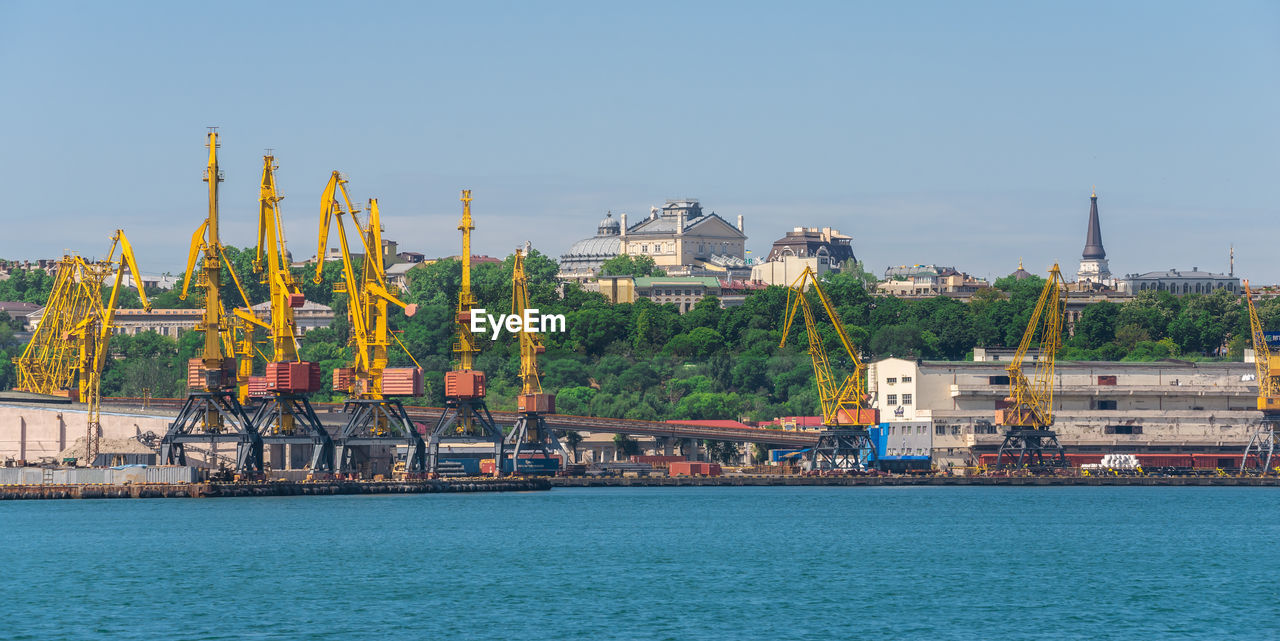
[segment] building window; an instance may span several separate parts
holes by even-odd
[[[947,429],[946,425],[936,425],[935,428],[935,435],[946,435]]]
[[[905,383],[909,383],[913,380],[911,376],[903,376],[902,378],[902,382]]]
[[[1008,376],[989,376],[989,385],[1010,385],[1010,380]]]
[[[891,385],[896,383],[897,382],[897,378],[895,377],[891,377],[886,379],[886,383]]]
[[[1098,410],[1117,410],[1117,400],[1099,400],[1098,403]]]
[[[1144,432],[1142,426],[1138,425],[1109,425],[1104,428],[1104,434],[1127,435],[1140,435]]]
[[[902,405],[912,405],[912,394],[902,394]]]
[[[887,397],[887,404],[892,405],[897,404],[897,394],[888,394]]]

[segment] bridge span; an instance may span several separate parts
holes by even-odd
[[[546,416],[547,425],[554,429],[678,439],[694,439],[757,443],[782,447],[809,447],[818,443],[818,433],[813,431],[792,431],[758,428],[738,428],[652,421],[554,414]],[[127,408],[135,412],[148,409],[178,411],[185,399],[152,399],[113,397],[101,400],[104,407]],[[405,409],[411,419],[431,425],[435,423],[444,412],[444,408],[405,405]],[[499,425],[512,425],[517,417],[515,412],[495,412],[491,413]],[[343,403],[313,403],[317,412],[340,412]]]

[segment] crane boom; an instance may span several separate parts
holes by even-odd
[[[520,349],[520,371],[521,391],[522,395],[538,394],[542,393],[537,362],[537,355],[545,350],[540,335],[525,328],[519,333]],[[512,303],[511,314],[522,318],[529,307],[528,290],[528,279],[524,269],[524,257],[530,250],[527,242],[524,251],[517,249],[514,255],[512,283]]]
[[[877,424],[878,418],[870,407],[866,392],[866,365],[859,356],[834,307],[822,289],[816,273],[808,266],[788,289],[788,302],[780,348],[785,346],[798,310],[802,312],[823,415],[823,424],[829,426]],[[853,365],[853,372],[837,383],[812,307],[805,293],[810,284],[835,329],[845,353]]]
[[[1280,470],[1273,462],[1280,450],[1280,364],[1274,360],[1260,319],[1254,304],[1249,282],[1243,281],[1250,326],[1250,332],[1254,349],[1258,388],[1257,406],[1263,415],[1242,458],[1240,474],[1259,473],[1264,476]]]
[[[475,301],[471,288],[471,232],[475,229],[471,214],[471,190],[463,190],[460,200],[464,203],[463,215],[457,227],[462,233],[461,276],[457,311],[455,319],[457,341],[454,346],[454,352],[459,356],[455,371],[468,371],[473,369],[474,358],[479,350],[470,328],[470,317]]]
[[[1250,324],[1252,341],[1254,349],[1258,386],[1258,409],[1269,414],[1280,415],[1280,363],[1272,363],[1272,357],[1260,319],[1252,299],[1252,294],[1248,280],[1243,281]]]
[[[1054,377],[1057,351],[1061,346],[1063,323],[1066,304],[1066,287],[1058,265],[1054,264],[1011,363],[1006,368],[1009,374],[1010,394],[1007,400],[1011,405],[997,415],[997,424],[1045,428],[1053,424]],[[1035,359],[1035,370],[1033,379],[1028,379],[1023,371],[1024,363],[1037,336],[1039,340]]]
[[[322,273],[330,230],[335,225],[340,247],[343,283],[334,290],[348,293],[348,315],[351,325],[350,345],[353,349],[353,360],[347,374],[335,370],[334,390],[346,392],[351,398],[380,399],[384,398],[384,378],[389,361],[387,351],[392,337],[388,323],[389,305],[400,307],[409,318],[416,314],[416,305],[406,303],[390,291],[387,285],[382,250],[380,211],[376,199],[369,200],[369,220],[367,225],[362,225],[356,215],[360,210],[354,207],[346,186],[347,180],[335,169],[322,193],[316,272],[313,279],[317,284],[323,281]],[[357,274],[343,221],[343,215],[349,215],[364,251],[364,258]]]

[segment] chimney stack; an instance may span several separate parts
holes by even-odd
[[[737,217],[737,228],[740,232],[744,231],[744,216],[740,214]]]

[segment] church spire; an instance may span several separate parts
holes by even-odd
[[[1088,260],[1105,259],[1106,255],[1103,245],[1097,206],[1096,189],[1091,196],[1091,203],[1088,226],[1086,244],[1083,251],[1082,258]]]

